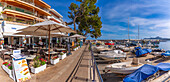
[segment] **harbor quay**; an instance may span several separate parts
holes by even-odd
[[[150,0],[146,1],[142,0],[0,0],[0,82],[170,82],[170,31],[170,25],[169,23],[170,13],[165,12],[170,10],[170,1],[156,0],[157,1]]]

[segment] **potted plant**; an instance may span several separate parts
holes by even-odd
[[[6,71],[4,72],[7,72],[11,79],[12,78],[13,80],[13,75],[12,74],[13,70],[11,69],[13,69],[12,64],[8,63],[9,62],[4,62],[2,66],[2,69]]]
[[[76,45],[77,49],[79,49],[79,45],[78,44]]]
[[[33,67],[31,67],[31,72],[34,73],[38,73],[45,70],[46,68],[46,59],[45,61],[42,57],[40,60],[39,56],[35,57],[34,60]]]
[[[55,64],[59,62],[59,58],[60,57],[56,56],[54,57],[50,60],[51,62],[51,64]]]
[[[59,56],[59,60],[60,58],[61,60],[65,58],[66,57],[66,53],[61,52]]]
[[[76,51],[77,49],[76,45],[75,47],[74,45],[73,50]]]

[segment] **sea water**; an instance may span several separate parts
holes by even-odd
[[[160,42],[159,44],[159,48],[162,49],[166,50],[170,50],[170,41],[165,41],[167,42]]]

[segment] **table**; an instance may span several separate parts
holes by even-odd
[[[24,56],[26,59],[29,67],[29,65],[30,61],[34,59],[36,56],[37,55],[26,55]]]
[[[58,54],[58,52],[52,51],[50,51],[50,54],[55,55],[53,54]],[[44,53],[48,55],[49,54],[48,51]]]
[[[30,49],[27,51],[31,53],[29,54],[33,54],[37,52],[37,49]]]
[[[57,48],[56,51],[63,52],[61,51],[66,51],[66,49],[64,48]]]
[[[4,52],[5,55],[12,55],[14,53],[10,52],[6,51],[8,52]]]
[[[27,60],[32,60],[37,56],[35,55],[28,55],[24,56]]]
[[[6,50],[4,49],[0,49],[0,51]]]
[[[51,51],[50,51],[50,59],[51,59],[51,55],[59,54],[57,53],[59,52]],[[49,54],[48,51],[44,53],[46,54],[47,56]]]
[[[32,49],[27,50],[30,52],[36,52],[38,50]]]

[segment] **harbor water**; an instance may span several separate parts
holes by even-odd
[[[159,48],[162,49],[166,50],[170,50],[170,41],[165,41],[167,42],[160,42],[159,44]]]

